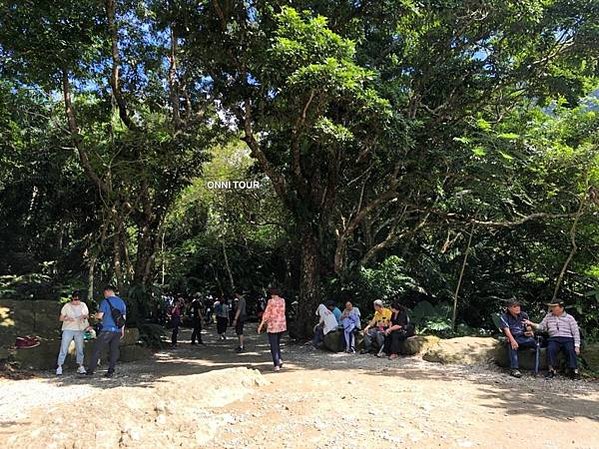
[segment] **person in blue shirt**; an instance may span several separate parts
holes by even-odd
[[[507,305],[507,310],[500,318],[500,325],[501,329],[505,334],[508,340],[508,351],[510,362],[510,375],[518,378],[522,376],[519,370],[518,350],[525,347],[533,348],[537,348],[537,343],[534,338],[531,329],[527,326],[526,322],[529,318],[527,314],[521,311],[521,304],[516,300],[510,300]]]
[[[332,312],[336,319],[338,324],[341,325],[341,317],[342,313],[340,309],[338,308],[334,302],[335,301],[328,301],[327,304],[327,308]]]
[[[116,296],[114,287],[108,285],[103,291],[104,297],[99,307],[99,311],[95,314],[96,319],[101,320],[102,328],[97,337],[90,364],[86,375],[93,375],[96,369],[100,355],[108,346],[109,350],[109,366],[105,377],[113,377],[115,368],[119,355],[119,349],[120,339],[124,337],[125,326],[120,327],[115,323],[111,309],[118,309],[125,319],[126,317],[126,304],[120,297]]]

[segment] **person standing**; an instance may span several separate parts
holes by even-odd
[[[108,347],[109,351],[109,366],[105,377],[113,377],[116,365],[119,355],[119,349],[120,339],[124,338],[126,313],[126,304],[120,297],[116,296],[114,287],[108,286],[103,289],[104,298],[100,304],[99,310],[95,315],[96,319],[101,320],[102,324],[102,328],[97,337],[90,364],[88,368],[87,375],[94,375],[98,362],[101,353]]]
[[[182,311],[184,303],[183,298],[179,297],[174,303],[171,309],[169,314],[172,328],[171,343],[171,348],[176,348],[178,342],[177,340],[182,317]]]
[[[244,326],[247,316],[247,305],[245,297],[236,292],[236,297],[237,305],[232,325],[235,329],[236,335],[238,336],[239,344],[238,348],[236,348],[236,352],[240,353],[244,351]]]
[[[217,332],[222,340],[226,340],[226,332],[229,320],[229,307],[222,296],[215,302],[214,307],[216,316],[217,324]]]
[[[204,345],[202,338],[201,332],[202,328],[202,306],[199,297],[196,295],[192,301],[190,307],[190,312],[192,323],[193,330],[191,337],[191,345],[196,345],[196,339],[198,344]]]
[[[76,356],[76,361],[78,365],[77,374],[83,374],[87,373],[84,367],[84,332],[89,326],[88,320],[89,314],[87,305],[81,301],[79,291],[74,291],[71,297],[71,301],[63,306],[60,313],[59,319],[62,323],[62,334],[60,350],[57,362],[56,375],[59,376],[63,374],[63,365],[65,361],[71,341],[75,340]]]
[[[266,326],[270,348],[274,366],[274,371],[278,371],[282,368],[283,364],[281,357],[281,353],[280,344],[282,335],[287,329],[285,313],[285,300],[281,297],[278,289],[271,288],[268,293],[270,298],[268,301],[259,326],[256,332],[261,333],[265,325]]]
[[[539,324],[532,323],[530,320],[524,320],[524,324],[533,326],[539,330],[547,332],[549,335],[547,351],[549,369],[546,377],[551,378],[555,377],[558,363],[558,354],[560,350],[564,350],[568,359],[569,376],[574,379],[578,379],[580,377],[577,365],[577,357],[580,353],[580,347],[581,341],[579,328],[576,321],[573,316],[565,312],[564,303],[560,299],[549,304],[550,311]]]

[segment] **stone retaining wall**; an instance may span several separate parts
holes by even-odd
[[[51,369],[55,368],[60,347],[61,331],[61,324],[58,319],[62,305],[54,301],[10,300],[0,300],[0,359],[6,359],[17,362],[23,369]],[[121,361],[132,361],[150,357],[152,353],[149,349],[139,346],[139,331],[135,327],[125,330],[125,336],[121,342]],[[22,349],[16,349],[14,345],[17,336],[25,336],[34,335],[40,337],[40,345],[34,348]],[[73,341],[69,349],[69,354],[65,363],[67,367],[75,367],[75,346]],[[85,360],[88,361],[93,350],[94,340],[85,341]]]

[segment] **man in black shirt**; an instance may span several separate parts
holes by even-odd
[[[202,314],[201,309],[202,307],[199,299],[196,295],[190,305],[190,312],[192,323],[193,330],[191,337],[191,344],[194,345],[196,344],[196,338],[198,343],[204,345],[201,334],[202,327]]]

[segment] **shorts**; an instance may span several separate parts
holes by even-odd
[[[239,336],[244,334],[244,326],[246,318],[245,317],[241,317],[237,320],[235,328],[236,335],[238,335]]]

